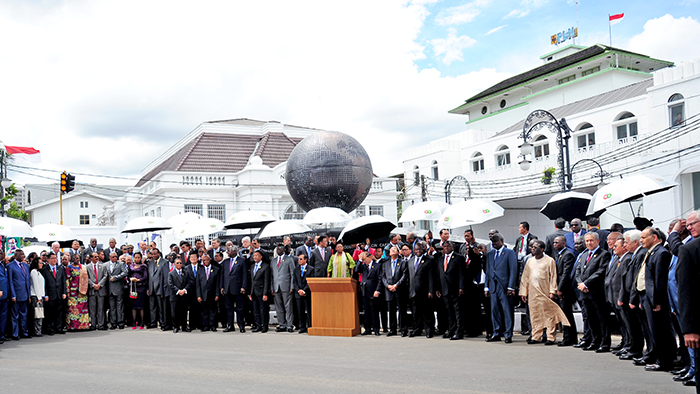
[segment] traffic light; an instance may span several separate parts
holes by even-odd
[[[75,186],[75,177],[71,175],[64,171],[61,175],[61,192],[63,193],[67,193],[74,190]]]

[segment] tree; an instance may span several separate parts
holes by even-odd
[[[19,191],[13,183],[9,188],[5,189],[5,196],[1,199],[5,205],[6,216],[29,222],[31,216],[27,212],[20,208],[15,201],[10,201],[15,198]]]

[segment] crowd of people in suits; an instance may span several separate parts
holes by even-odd
[[[453,341],[486,334],[486,341],[512,343],[516,303],[526,310],[521,317],[521,333],[529,336],[526,343],[577,347],[598,353],[612,353],[650,371],[671,371],[675,380],[694,386],[697,348],[700,344],[700,290],[696,285],[700,271],[700,215],[695,211],[684,220],[674,220],[666,233],[644,218],[635,219],[635,229],[626,230],[618,224],[602,231],[596,218],[587,219],[587,232],[579,219],[571,220],[567,231],[565,219],[554,220],[554,231],[542,241],[529,232],[529,223],[522,222],[513,248],[508,248],[498,230],[490,230],[488,243],[478,243],[472,230],[465,230],[463,244],[452,243],[448,229],[441,230],[438,238],[391,234],[387,246],[374,248],[370,240],[348,247],[326,235],[310,236],[294,250],[288,237],[270,253],[262,249],[258,239],[243,238],[240,246],[214,239],[208,249],[202,240],[173,244],[164,256],[154,243],[140,242],[137,250],[127,244],[118,249],[113,238],[103,250],[93,238],[85,249],[76,241],[65,253],[56,242],[51,251],[25,256],[21,249],[10,256],[0,255],[0,341],[84,330],[159,328],[164,331],[237,331],[268,332],[271,306],[274,302],[278,331],[306,333],[311,325],[311,293],[307,277],[355,277],[359,282],[358,302],[364,317],[362,335],[439,336]],[[580,308],[583,319],[583,336],[579,342],[574,310]],[[619,331],[622,341],[613,347],[610,336]],[[562,332],[563,339],[556,343],[557,332]]]

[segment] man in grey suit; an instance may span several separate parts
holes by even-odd
[[[88,282],[88,305],[90,321],[90,330],[106,330],[105,315],[105,298],[108,294],[107,282],[108,278],[108,274],[106,268],[99,259],[97,252],[93,252],[89,257],[89,263],[87,264]]]
[[[147,328],[158,328],[158,321],[161,320],[160,315],[162,313],[159,294],[161,294],[162,281],[160,277],[160,267],[168,262],[161,257],[160,251],[156,248],[152,248],[151,253],[151,258],[148,262],[148,277],[149,281],[147,294],[149,298],[149,312],[150,322]]]
[[[276,249],[277,257],[271,262],[272,274],[272,293],[274,296],[275,310],[277,314],[278,325],[276,332],[284,331],[285,329],[289,332],[294,332],[293,325],[293,288],[292,283],[294,274],[295,264],[294,260],[291,256],[284,254],[284,245],[279,245]]]
[[[124,299],[123,295],[124,289],[124,280],[128,273],[126,266],[122,262],[118,261],[118,257],[116,252],[110,253],[110,261],[104,265],[107,269],[109,278],[109,305],[110,329],[116,329],[118,325],[119,329],[123,329],[125,325],[124,316]]]
[[[328,239],[326,235],[320,235],[318,238],[318,242],[317,246],[311,253],[308,264],[314,267],[314,276],[322,278],[327,277],[327,269],[332,252],[331,248],[328,245]]]
[[[314,246],[313,237],[309,236],[307,236],[305,240],[304,244],[296,248],[295,252],[295,256],[299,256],[304,253],[307,257],[311,256],[311,252],[314,250]]]

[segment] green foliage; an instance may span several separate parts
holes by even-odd
[[[551,184],[553,177],[555,173],[555,168],[553,167],[548,167],[543,170],[543,175],[541,179],[541,182],[546,185],[547,185]]]
[[[30,218],[30,215],[16,204],[16,202],[12,201],[17,195],[19,191],[17,189],[13,183],[9,188],[5,189],[5,195],[2,200],[5,204],[6,215],[13,218],[29,222]]]

